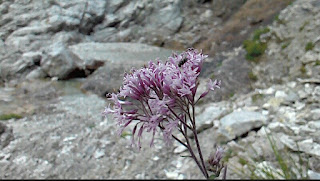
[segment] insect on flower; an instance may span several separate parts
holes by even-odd
[[[185,58],[181,60],[178,64],[178,67],[180,67],[187,62],[187,61],[188,60],[186,56]]]

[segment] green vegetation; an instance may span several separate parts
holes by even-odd
[[[270,30],[267,26],[266,28],[260,29],[255,30],[254,32],[253,39],[251,40],[255,41],[259,41],[261,35],[269,32]]]
[[[234,92],[230,92],[229,97],[230,98],[231,98],[236,94]]]
[[[257,101],[262,99],[264,96],[263,94],[257,93],[259,94],[255,94],[251,96],[252,101],[253,103],[257,102]]]
[[[10,114],[4,114],[0,115],[0,120],[8,120],[13,118],[18,119],[22,118],[22,116],[17,114],[12,113]]]
[[[259,29],[254,32],[252,40],[245,40],[243,43],[243,45],[246,51],[247,51],[246,58],[248,60],[252,61],[257,62],[257,57],[261,56],[264,52],[267,47],[267,44],[260,41],[260,37],[261,35],[266,33],[270,31],[270,29],[268,28],[262,28],[264,29]]]
[[[283,20],[279,19],[279,15],[276,15],[278,16],[274,16],[276,17],[274,18],[277,23],[281,24],[285,24],[285,22]]]
[[[306,45],[305,50],[308,51],[313,49],[314,48],[314,44],[312,42],[308,42]]]
[[[120,137],[123,138],[125,138],[127,136],[132,136],[132,134],[128,132],[124,131],[123,131]]]
[[[213,72],[210,76],[210,79],[213,79],[211,80],[215,79],[215,76]]]
[[[223,162],[227,163],[228,161],[232,156],[232,151],[233,150],[229,149],[225,152],[223,159]]]
[[[294,179],[308,179],[309,177],[306,171],[309,169],[309,160],[307,159],[303,160],[301,154],[298,143],[297,145],[298,151],[289,155],[288,150],[279,150],[276,144],[274,139],[271,135],[271,133],[267,133],[267,139],[270,145],[273,152],[274,159],[275,163],[268,164],[268,162],[262,162],[266,164],[261,164],[258,167],[259,162],[254,161],[254,159],[249,159],[252,160],[252,163],[241,157],[240,157],[238,161],[242,166],[245,166],[246,170],[242,168],[238,168],[232,169],[235,173],[241,177],[245,176],[254,179]],[[293,154],[297,154],[299,160],[295,161],[292,156]],[[265,158],[262,159],[266,160]]]
[[[300,71],[302,74],[306,74],[306,70],[305,65],[301,65],[300,70]]]
[[[249,79],[253,81],[257,81],[258,79],[256,75],[255,75],[252,71],[248,73]]]
[[[258,41],[246,40],[245,40],[243,44],[246,51],[247,51],[246,58],[248,60],[252,61],[257,62],[257,60],[256,58],[262,55],[264,52],[267,46],[265,43],[262,43]]]
[[[92,129],[96,126],[95,123],[91,123],[87,126],[91,129]]]
[[[287,47],[289,47],[287,46],[291,43],[289,42],[284,43],[281,47],[281,49],[285,49]]]
[[[248,161],[241,157],[240,157],[238,161],[243,167],[245,165],[248,164]]]
[[[310,22],[309,21],[305,21],[303,25],[299,28],[299,32],[303,31],[303,30],[307,24],[308,25]]]
[[[315,66],[319,66],[320,64],[320,60],[316,60],[315,65]]]
[[[294,4],[292,3],[296,0],[292,0],[288,5],[288,6]]]

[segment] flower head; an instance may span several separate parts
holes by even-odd
[[[144,131],[153,133],[150,145],[153,145],[154,136],[156,132],[161,131],[163,134],[164,140],[167,144],[171,143],[173,131],[182,125],[187,125],[186,113],[191,103],[194,107],[194,97],[196,93],[198,85],[198,77],[202,68],[203,61],[207,56],[194,49],[189,49],[181,54],[173,54],[167,61],[163,63],[159,61],[155,63],[150,61],[148,65],[138,70],[133,69],[128,73],[125,74],[119,94],[112,93],[109,99],[114,103],[112,108],[110,105],[105,109],[104,114],[112,114],[117,121],[120,128],[120,134],[123,129],[136,120],[138,121],[134,127],[133,131],[132,142],[134,146],[136,131],[138,138],[138,146],[141,146],[140,140]],[[215,81],[208,84],[208,90],[203,97],[210,91],[219,86],[220,82]],[[128,98],[132,101],[124,101],[119,99]]]

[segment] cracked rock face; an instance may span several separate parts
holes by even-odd
[[[6,147],[10,142],[14,140],[14,136],[13,133],[12,128],[7,127],[5,124],[0,122],[0,148],[2,149]]]

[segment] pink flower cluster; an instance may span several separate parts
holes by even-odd
[[[216,80],[213,82],[210,80],[207,85],[207,90],[195,101],[196,92],[199,84],[198,79],[202,66],[204,60],[207,56],[196,50],[191,48],[180,54],[174,54],[164,63],[160,62],[154,63],[150,61],[148,65],[138,70],[133,69],[128,73],[125,74],[122,86],[119,93],[110,95],[110,99],[114,103],[112,107],[110,105],[105,109],[104,114],[112,114],[117,121],[120,128],[120,134],[129,124],[134,122],[135,125],[132,132],[132,144],[135,144],[135,137],[136,131],[138,138],[138,146],[141,147],[140,140],[144,131],[148,132],[152,132],[151,147],[153,143],[155,132],[162,131],[165,142],[169,145],[172,141],[172,132],[176,129],[182,126],[189,126],[187,117],[190,113],[190,107],[195,105],[196,102],[208,94],[209,91],[219,87],[221,82]],[[189,121],[192,118],[189,115]],[[119,98],[125,98],[122,100]]]

